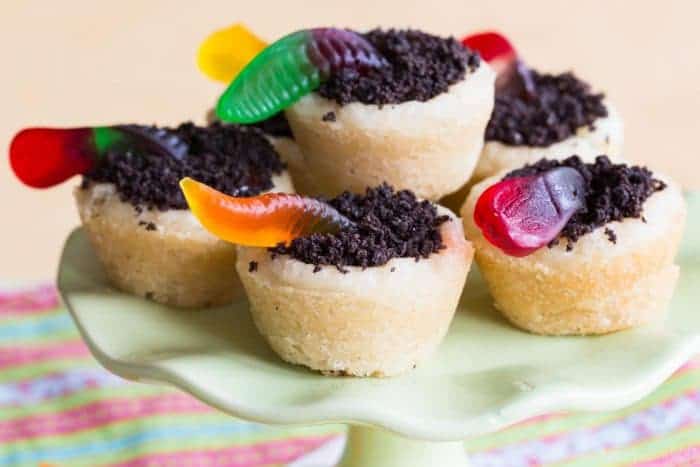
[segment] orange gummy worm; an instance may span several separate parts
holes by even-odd
[[[232,197],[190,178],[184,178],[179,183],[191,211],[204,227],[214,235],[229,242],[247,246],[270,247],[282,243],[287,244],[295,238],[315,232],[335,232],[354,223],[329,205],[318,200],[293,194],[271,193],[250,197]]]

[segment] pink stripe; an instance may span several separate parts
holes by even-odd
[[[54,285],[44,284],[29,288],[20,290],[4,291],[0,291],[0,314],[8,313],[35,313],[56,308],[59,304],[58,294]]]
[[[674,375],[680,374],[689,371],[697,369],[700,369],[700,356],[697,356],[689,361],[678,370]]]
[[[22,346],[14,348],[4,348],[0,349],[0,369],[32,363],[38,363],[42,361],[83,357],[90,355],[90,351],[80,339],[72,341],[55,344],[32,346]]]
[[[210,412],[214,410],[186,394],[175,393],[166,395],[161,395],[138,399],[115,399],[100,401],[62,412],[32,416],[14,420],[0,422],[0,443],[45,436],[54,436],[67,434],[82,430],[94,429],[108,424],[165,414],[182,414]]]
[[[240,446],[222,449],[195,451],[185,451],[157,454],[148,454],[114,466],[115,467],[161,467],[179,465],[207,466],[212,465],[223,467],[257,467],[263,465],[282,463],[287,463],[295,460],[304,454],[318,447],[334,436],[323,436],[325,437],[301,438],[255,444],[247,446]]]
[[[700,444],[695,446],[691,446],[676,452],[670,453],[655,459],[634,464],[635,467],[659,467],[682,466],[700,465]]]

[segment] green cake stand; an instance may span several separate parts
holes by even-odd
[[[600,411],[621,408],[647,395],[700,349],[700,195],[688,196],[690,217],[679,261],[682,273],[668,319],[664,323],[601,337],[556,338],[532,335],[513,328],[494,310],[478,271],[473,271],[447,338],[432,359],[410,373],[391,379],[363,379],[323,376],[280,360],[259,336],[250,317],[245,300],[226,307],[201,311],[177,311],[115,290],[108,283],[84,233],[78,228],[68,239],[61,260],[58,283],[63,298],[87,344],[98,361],[111,372],[131,380],[170,384],[214,407],[242,419],[271,424],[349,423],[348,443],[341,463],[342,467],[464,467],[468,463],[462,442],[466,437],[493,431],[533,416],[558,411]]]

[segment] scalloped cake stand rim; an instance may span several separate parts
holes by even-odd
[[[365,404],[336,404],[332,407],[322,404],[288,408],[255,406],[235,399],[224,400],[198,384],[198,381],[178,372],[176,366],[169,365],[170,359],[157,360],[148,364],[111,357],[93,337],[87,328],[80,310],[83,305],[99,303],[101,286],[96,288],[74,283],[75,273],[67,263],[69,250],[81,241],[84,247],[87,241],[80,229],[76,229],[68,239],[61,260],[58,282],[61,295],[80,332],[96,359],[108,370],[127,379],[170,384],[216,408],[236,417],[262,423],[281,424],[347,423],[357,425],[378,427],[408,438],[436,442],[457,441],[466,437],[493,431],[529,418],[547,413],[563,411],[599,411],[616,409],[632,404],[651,392],[700,350],[700,333],[681,335],[665,348],[659,349],[658,360],[652,368],[634,378],[609,384],[597,389],[585,389],[565,382],[537,387],[509,399],[495,410],[487,411],[465,420],[447,422],[443,420],[439,426],[424,426],[407,414],[383,413]],[[700,196],[692,196],[696,204],[700,205]],[[92,253],[83,251],[80,255]]]

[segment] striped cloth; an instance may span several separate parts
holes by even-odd
[[[283,428],[238,421],[211,409],[189,396],[169,388],[129,383],[110,374],[98,366],[81,340],[65,309],[60,306],[54,286],[43,285],[0,292],[0,466],[215,466],[244,467],[291,464],[295,467],[330,467],[342,448],[342,427],[332,425],[302,428]],[[498,432],[469,440],[465,445],[474,466],[511,466],[556,465],[579,466],[631,465],[647,467],[700,465],[700,357],[681,369],[657,391],[638,404],[618,412],[591,414],[553,414],[535,418]]]

